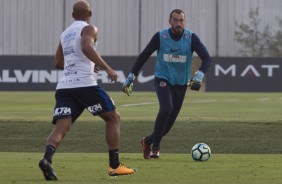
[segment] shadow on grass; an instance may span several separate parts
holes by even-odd
[[[282,153],[282,124],[274,122],[265,123],[229,122],[193,122],[177,121],[167,136],[164,137],[161,144],[161,153],[189,153],[194,144],[200,142],[205,142],[211,147],[212,153],[247,153],[254,154],[263,153],[267,154],[272,153]],[[45,148],[45,141],[54,126],[48,122],[0,122],[0,152],[43,152]],[[76,122],[71,129],[57,151],[60,152],[79,152],[83,153],[94,152],[94,153],[107,152],[107,145],[104,137],[105,125],[103,122]],[[120,152],[136,153],[141,152],[140,139],[153,131],[153,122],[123,121],[121,128],[121,145]]]

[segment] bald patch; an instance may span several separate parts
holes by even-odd
[[[77,1],[73,6],[73,17],[78,20],[84,20],[88,18],[89,16],[89,12],[91,12],[89,3],[83,0],[79,0],[81,1]]]

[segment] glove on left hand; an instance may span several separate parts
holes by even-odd
[[[199,91],[201,87],[202,82],[204,75],[205,74],[201,71],[197,71],[195,74],[195,76],[191,79],[189,84],[187,85],[192,89],[190,90],[194,90]]]

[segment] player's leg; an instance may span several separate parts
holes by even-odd
[[[148,145],[153,144],[152,148],[152,152],[150,156],[152,158],[158,158],[159,156],[160,145],[167,122],[173,109],[172,99],[171,95],[172,95],[171,87],[169,83],[165,80],[161,79],[156,79],[155,82],[156,93],[159,101],[159,111],[155,121],[154,130],[152,134],[146,138],[144,142]]]
[[[145,136],[147,137],[143,137],[141,141],[141,145],[143,153],[143,155],[144,159],[148,159],[152,158],[150,156],[152,152],[151,147],[151,142],[152,144],[151,140],[150,143],[146,143],[146,140],[149,139],[150,136]]]
[[[68,94],[69,90],[60,90],[56,91],[56,105],[54,109],[53,118],[53,124],[55,124],[54,128],[50,134],[47,139],[46,145],[45,152],[43,159],[39,161],[39,166],[42,171],[44,176],[46,180],[57,180],[57,177],[52,167],[52,158],[55,153],[56,150],[67,133],[70,128],[72,124],[79,116],[83,111],[84,107],[80,105],[75,101]]]
[[[57,120],[55,128],[53,130],[49,136],[47,140],[45,152],[43,159],[39,161],[39,166],[43,173],[45,179],[48,180],[57,180],[57,177],[52,167],[52,158],[57,148],[64,137],[68,131],[72,123],[72,121],[71,117],[68,117],[64,119]]]
[[[124,175],[133,174],[135,171],[135,169],[129,168],[120,163],[119,158],[120,135],[120,114],[115,110],[111,112],[105,112],[98,115],[106,122],[106,130],[105,135],[109,150],[109,164],[110,166],[108,170],[109,175],[112,176]]]
[[[120,114],[115,110],[115,106],[112,100],[106,92],[99,86],[92,86],[84,89],[84,95],[87,96],[87,101],[83,102],[85,106],[88,110],[90,112],[94,115],[98,115],[104,120],[106,124],[105,137],[108,145],[109,153],[109,167],[108,172],[110,176],[114,176],[123,175],[133,174],[136,170],[126,167],[120,163],[119,158],[120,135]]]
[[[58,119],[54,128],[50,135],[48,136],[46,145],[52,147],[54,150],[58,148],[59,145],[67,133],[70,128],[72,124],[72,117],[70,116],[63,119]],[[52,157],[54,153],[54,151],[52,154],[51,150],[47,150],[47,148],[44,157],[48,162],[52,163]],[[51,154],[48,154],[49,153]]]
[[[120,142],[120,116],[115,110],[111,112],[107,112],[99,114],[100,117],[106,122],[106,126],[105,137],[108,145],[108,149],[111,151],[112,151],[117,155],[113,155],[113,163],[110,162],[110,165],[115,168],[117,168],[119,164],[118,153]],[[117,159],[114,159],[115,158]]]
[[[172,87],[173,95],[172,94],[173,109],[170,115],[165,128],[163,136],[165,136],[169,131],[175,122],[176,119],[181,109],[185,96],[187,88],[186,84],[185,86],[174,86]]]

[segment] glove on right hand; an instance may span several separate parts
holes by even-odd
[[[122,87],[122,91],[128,95],[129,97],[131,93],[132,93],[133,87],[133,82],[135,78],[135,75],[133,73],[129,73],[128,77],[127,78]]]

